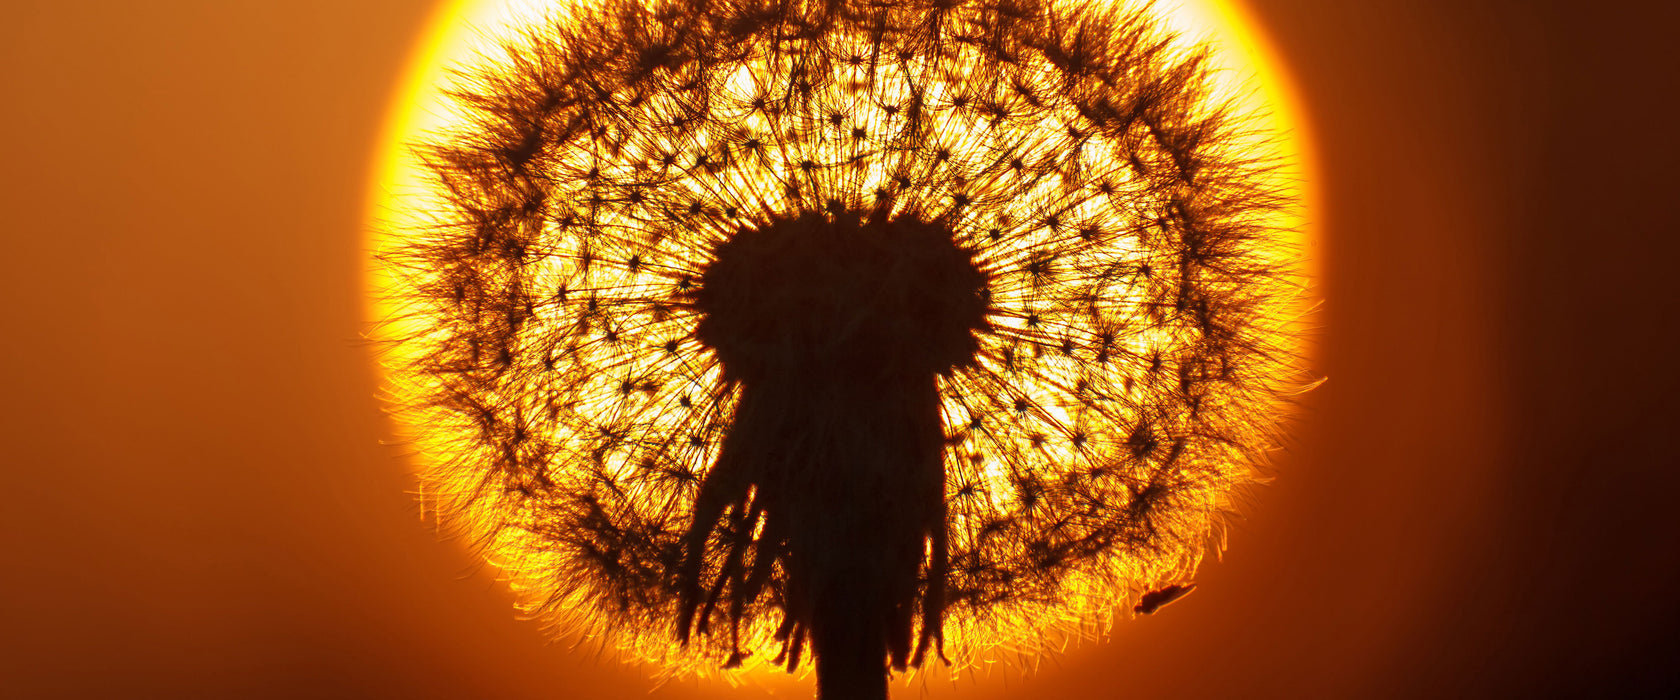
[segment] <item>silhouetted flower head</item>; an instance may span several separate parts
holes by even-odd
[[[401,273],[395,296],[413,313],[401,391],[437,460],[426,482],[445,519],[478,540],[534,612],[566,632],[601,636],[635,657],[695,670],[748,660],[797,665],[821,600],[837,585],[860,586],[880,608],[891,660],[900,668],[942,651],[960,665],[997,648],[1033,650],[1057,636],[1093,634],[1152,587],[1188,579],[1271,441],[1276,400],[1296,376],[1295,341],[1286,331],[1298,295],[1280,215],[1292,202],[1254,120],[1216,95],[1204,52],[1162,31],[1148,9],[1077,0],[611,0],[568,9],[506,41],[506,54],[463,69],[452,93],[463,120],[417,147],[432,177],[431,229],[405,231],[386,256]],[[859,547],[881,566],[861,570]]]

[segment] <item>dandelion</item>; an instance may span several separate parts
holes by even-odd
[[[563,633],[597,637],[632,656],[679,670],[815,663],[821,698],[886,697],[886,677],[938,658],[959,668],[1001,648],[1036,652],[1058,637],[1106,629],[1117,608],[1187,584],[1273,437],[1275,404],[1296,375],[1295,341],[1285,332],[1298,292],[1280,215],[1293,203],[1254,119],[1215,94],[1205,51],[1162,29],[1148,7],[1070,0],[610,0],[531,25],[505,42],[506,56],[464,69],[451,94],[464,119],[416,147],[430,177],[432,226],[403,231],[383,254],[400,282],[390,294],[406,312],[397,390],[436,462],[424,479],[443,520],[474,539],[509,577],[528,609]]]

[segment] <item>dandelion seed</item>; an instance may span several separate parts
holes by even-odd
[[[1295,341],[1285,332],[1298,293],[1280,216],[1293,202],[1252,119],[1214,93],[1206,53],[1163,30],[1148,7],[1073,0],[663,0],[608,0],[533,24],[506,41],[507,56],[465,68],[452,91],[462,120],[417,146],[430,179],[435,227],[401,231],[384,257],[393,267],[405,329],[399,391],[440,463],[426,475],[428,496],[510,576],[525,605],[566,634],[594,635],[636,657],[691,671],[768,664],[795,670],[810,651],[823,698],[885,697],[886,676],[939,658],[961,667],[1002,646],[1032,650],[1111,622],[1118,601],[1146,590],[1134,611],[1151,612],[1189,592],[1188,580],[1273,436],[1275,404],[1296,375]]]

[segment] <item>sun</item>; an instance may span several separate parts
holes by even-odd
[[[905,670],[936,658],[956,668],[1105,635],[1117,614],[1154,591],[1184,590],[1273,447],[1285,403],[1305,383],[1300,317],[1309,297],[1306,133],[1271,55],[1230,6],[1105,4],[1064,0],[872,3],[718,4],[460,3],[441,12],[387,126],[372,212],[371,308],[394,409],[419,458],[426,504],[501,569],[526,610],[565,636],[588,638],[673,674],[797,667],[814,652],[820,678],[843,657]]]

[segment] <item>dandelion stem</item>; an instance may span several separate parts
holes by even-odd
[[[888,680],[886,635],[877,615],[871,615],[879,607],[856,588],[840,587],[818,601],[813,622],[813,634],[816,659],[818,700],[885,700],[888,696]]]

